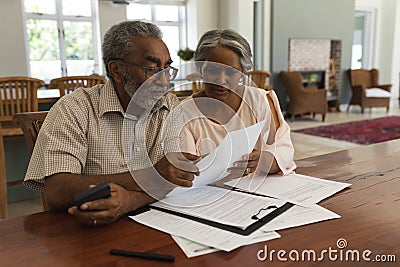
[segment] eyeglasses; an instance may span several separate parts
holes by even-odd
[[[221,76],[221,73],[225,73],[228,77],[233,78],[238,78],[241,76],[241,72],[238,70],[232,67],[217,63],[211,62],[213,64],[204,64],[203,69],[203,75],[206,77],[213,78]]]
[[[130,65],[139,67],[145,70],[145,74],[146,78],[150,78],[152,76],[156,74],[162,70],[168,70],[169,78],[168,76],[170,82],[171,81],[175,79],[177,75],[178,71],[178,69],[174,67],[171,66],[167,68],[162,68],[157,66],[153,67],[149,67],[132,62],[120,59],[115,59],[118,60],[119,60]]]

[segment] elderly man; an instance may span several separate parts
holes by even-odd
[[[162,35],[158,27],[150,23],[135,21],[125,21],[111,27],[105,35],[102,47],[104,63],[109,80],[103,85],[98,85],[91,88],[80,88],[59,100],[50,111],[42,127],[29,165],[24,184],[35,190],[43,191],[50,211],[67,211],[84,224],[95,226],[111,223],[125,214],[153,201],[153,197],[146,194],[138,184],[136,175],[150,175],[145,172],[130,172],[124,154],[122,135],[124,118],[130,101],[141,85],[161,71],[167,74],[157,83],[167,89],[170,80],[174,78],[177,70],[171,67],[172,62],[168,49],[162,39]],[[164,179],[176,185],[191,186],[194,176],[198,171],[192,162],[188,161],[184,171],[169,162],[163,150],[161,130],[164,122],[171,110],[180,103],[175,96],[169,93],[162,96],[146,117],[147,123],[145,138],[148,159],[154,166],[154,173],[161,174]],[[90,187],[105,181],[111,182],[111,197],[84,203],[80,207],[72,206],[73,198]]]

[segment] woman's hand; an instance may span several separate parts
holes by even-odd
[[[243,174],[240,176],[245,176],[251,173],[255,173],[255,175],[259,175],[271,173],[276,173],[280,170],[274,157],[271,153],[267,151],[262,151],[254,150],[250,154],[246,154],[242,156],[242,160],[234,162],[232,167],[228,169],[228,172],[238,174]]]

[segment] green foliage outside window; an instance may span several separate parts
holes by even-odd
[[[67,60],[75,59],[78,60],[94,60],[93,54],[92,27],[91,23],[87,22],[71,22],[67,21],[64,22],[65,34],[66,56]]]
[[[59,53],[58,33],[56,21],[44,20],[37,20],[31,19],[27,21],[27,32],[29,40],[30,54],[30,60],[35,61],[58,60],[60,51]],[[83,60],[94,60],[93,51],[93,47],[91,23],[89,22],[73,22],[65,21],[64,25],[66,56],[68,60],[72,59]]]
[[[30,50],[30,60],[37,61],[51,60],[55,60],[59,59],[59,46],[58,39],[57,26],[55,21],[43,20],[39,20],[29,19],[26,24]]]

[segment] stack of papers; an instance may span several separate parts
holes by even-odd
[[[227,137],[230,141],[223,140],[216,150],[197,164],[201,172],[201,176],[195,178],[194,187],[190,189],[182,188],[176,188],[165,198],[152,204],[149,211],[129,217],[137,222],[170,234],[188,257],[198,256],[220,250],[229,252],[239,247],[280,237],[276,230],[299,226],[341,217],[336,214],[316,204],[322,200],[342,190],[352,184],[331,181],[298,174],[293,174],[285,176],[274,175],[265,177],[243,177],[225,183],[235,190],[230,190],[207,185],[225,177],[227,168],[231,166],[233,162],[239,160],[243,154],[250,153],[266,121],[247,128],[229,133]],[[231,145],[242,143],[245,136],[250,146],[243,148]]]
[[[280,216],[268,223],[258,231],[256,235],[249,239],[248,245],[255,243],[266,241],[281,237],[280,234],[271,229],[280,230],[303,225],[336,218],[340,218],[340,216],[328,210],[317,205],[313,207],[307,208],[299,206],[295,206]],[[214,247],[198,243],[182,237],[172,235],[172,237],[186,255],[188,258],[215,252],[220,250]]]
[[[211,186],[205,186],[192,191],[186,192],[165,201],[161,200],[150,205],[152,207],[157,207],[173,211],[218,223],[228,225],[242,229],[246,228],[258,220],[252,218],[255,215],[261,218],[275,210],[275,209],[284,205],[285,201],[272,198],[254,195]]]
[[[189,219],[153,209],[138,215],[129,217],[138,222],[170,234],[188,257],[198,256],[221,250],[229,252],[241,246],[274,239],[281,236],[274,231],[341,217],[339,215],[315,204],[352,184],[335,182],[298,174],[292,174],[287,176],[250,177],[229,181],[226,185],[233,185],[241,190],[256,193],[257,195],[238,192],[211,186],[202,187],[173,197],[169,197],[167,201],[158,201],[151,206],[167,209],[226,224],[231,224],[243,228],[254,222],[251,217],[264,207],[273,206],[281,206],[287,201],[297,204],[282,214],[273,219],[248,236],[240,235]],[[266,209],[259,217],[263,216],[270,211]]]
[[[271,233],[265,231],[259,230],[248,236],[240,235],[195,221],[160,211],[152,209],[148,211],[135,216],[131,216],[132,219],[138,222],[161,231],[193,241],[206,246],[229,252],[241,246],[258,242],[265,241],[280,237],[280,235],[275,232]]]
[[[280,199],[305,207],[311,206],[351,185],[351,184],[316,178],[299,174],[292,174],[285,176],[276,175],[266,176],[257,176],[240,178],[230,181],[224,184],[249,192],[251,192]]]

